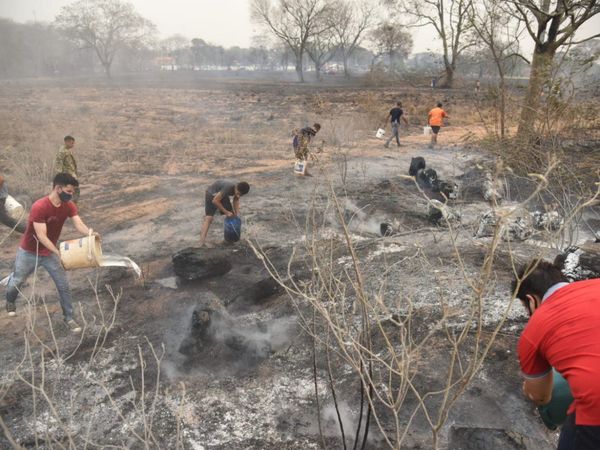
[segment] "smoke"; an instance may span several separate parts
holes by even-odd
[[[321,417],[322,415],[322,425],[326,434],[333,436],[341,436],[341,432],[338,417],[338,411],[345,434],[348,435],[349,431],[353,435],[358,424],[357,416],[353,418],[350,407],[347,402],[343,401],[338,402],[338,408],[337,412],[334,404],[326,405],[322,410]]]
[[[173,325],[171,330],[165,337],[168,354],[161,367],[168,378],[173,381],[183,376],[222,375],[235,375],[246,371],[276,352],[286,348],[289,344],[291,332],[297,324],[297,319],[294,315],[263,322],[252,319],[248,316],[233,317],[223,308],[212,308],[216,305],[207,306],[204,302],[204,306],[194,305],[186,309],[178,319],[178,325]]]
[[[344,218],[351,232],[366,233],[378,235],[380,234],[380,224],[386,220],[377,218],[367,214],[364,210],[364,208],[360,208],[355,203],[348,199],[346,199],[345,204]]]
[[[279,350],[285,346],[289,341],[289,330],[295,320],[291,318],[281,318],[265,323],[255,322],[257,323],[243,324],[240,322],[234,322],[230,316],[226,316],[222,314],[214,314],[214,319],[211,323],[211,327],[214,331],[213,337],[214,341],[225,345],[235,351],[243,354],[243,358],[251,361],[257,359],[264,359],[270,356],[270,354]]]

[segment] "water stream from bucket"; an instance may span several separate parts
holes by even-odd
[[[128,267],[133,269],[138,277],[141,277],[142,272],[139,266],[132,260],[128,257],[117,255],[111,255],[103,254],[101,257],[100,267]]]

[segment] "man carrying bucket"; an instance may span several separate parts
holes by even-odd
[[[6,308],[9,316],[16,316],[16,302],[19,292],[19,288],[22,284],[37,267],[44,267],[55,283],[59,296],[65,322],[72,332],[78,333],[82,330],[73,318],[73,309],[70,289],[65,271],[60,260],[60,252],[56,245],[62,230],[63,225],[67,218],[71,218],[77,231],[85,235],[93,234],[92,230],[85,225],[78,214],[77,208],[71,200],[79,183],[74,177],[67,173],[58,173],[53,180],[53,189],[49,195],[38,200],[32,205],[26,230],[21,240],[16,256],[14,271],[9,279],[6,297]]]
[[[437,136],[443,124],[443,119],[448,117],[447,113],[442,109],[442,103],[437,103],[436,107],[429,111],[428,116],[428,124],[431,128],[432,131],[431,136],[430,148],[433,148],[437,142]]]
[[[207,234],[213,220],[214,216],[217,211],[229,218],[239,216],[240,210],[240,197],[248,193],[250,189],[250,185],[244,181],[236,183],[225,180],[217,180],[205,191],[205,218],[201,228],[200,241],[200,245],[204,247]],[[233,197],[233,204],[232,204],[229,197]]]
[[[393,138],[395,137],[398,148],[401,146],[399,136],[400,120],[402,119],[408,127],[408,121],[404,116],[404,112],[402,108],[402,103],[397,101],[396,107],[392,108],[389,113],[385,121],[390,119],[392,131],[390,136],[387,141],[384,145],[384,147],[388,148]]]
[[[522,373],[525,378],[523,389],[524,394],[536,404],[552,406],[554,377],[552,367],[567,380],[574,400],[570,406],[560,434],[558,449],[600,449],[600,278],[570,283],[555,265],[544,261],[533,261],[520,269],[513,284],[513,290],[529,313],[530,319],[519,339],[518,354]]]
[[[306,127],[299,130],[295,129],[293,133],[293,141],[292,143],[296,159],[300,161],[307,161],[310,153],[309,149],[309,145],[313,137],[320,131],[321,127],[320,123],[315,123],[312,128],[310,127]],[[307,176],[311,176],[305,168],[303,175]]]

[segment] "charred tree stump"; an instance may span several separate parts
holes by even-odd
[[[176,253],[172,258],[174,270],[175,274],[185,281],[202,280],[223,275],[227,273],[232,269],[232,265],[228,257],[217,249],[191,248],[186,248]]]
[[[596,278],[600,278],[600,242],[589,241],[580,246],[569,248],[566,252],[556,257],[554,263],[561,268],[564,275],[574,281]]]

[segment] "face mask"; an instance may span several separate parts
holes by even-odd
[[[63,191],[62,191],[58,194],[61,201],[62,202],[67,202],[73,199],[73,195]]]

